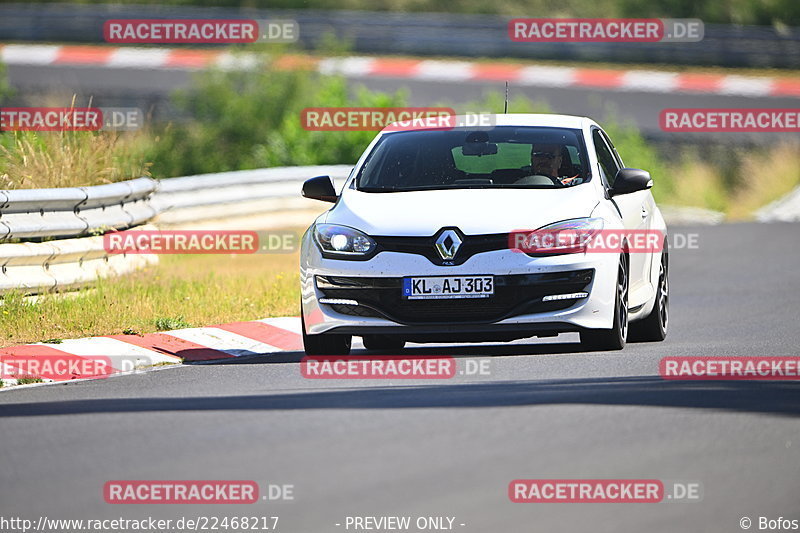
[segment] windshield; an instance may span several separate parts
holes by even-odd
[[[460,128],[445,131],[433,130],[398,132],[384,135],[374,148],[356,178],[356,189],[368,192],[383,192],[459,188],[562,188],[574,186],[589,180],[588,168],[580,130],[556,128],[501,126],[490,129],[473,130]]]

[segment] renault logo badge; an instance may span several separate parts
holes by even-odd
[[[443,260],[452,260],[457,253],[462,243],[462,241],[457,232],[451,229],[449,229],[442,232],[435,242],[435,246],[438,253]]]

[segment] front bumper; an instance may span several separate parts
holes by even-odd
[[[316,292],[324,296],[323,303],[336,313],[357,317],[375,317],[410,326],[493,323],[512,317],[562,310],[575,304],[575,300],[544,300],[548,296],[588,292],[594,276],[594,269],[583,269],[548,273],[501,275],[494,276],[495,293],[490,297],[478,299],[471,298],[455,299],[408,299],[402,296],[402,277],[329,276],[315,276]]]
[[[407,339],[460,340],[519,338],[538,334],[548,335],[588,328],[608,328],[612,326],[618,258],[616,254],[600,253],[534,257],[507,249],[480,253],[457,266],[437,266],[421,255],[395,252],[383,252],[366,261],[350,261],[323,258],[315,244],[308,239],[303,242],[301,272],[302,307],[307,333],[314,334],[333,332],[359,336],[374,333],[403,335]],[[495,297],[478,299],[402,301],[400,280],[406,276],[481,275],[494,274],[497,284]],[[586,291],[590,295],[584,299],[550,302],[541,302],[544,295],[576,292]],[[319,298],[358,300],[359,307],[319,303]]]

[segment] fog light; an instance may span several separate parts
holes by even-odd
[[[578,293],[573,293],[554,295],[549,295],[544,297],[542,301],[544,302],[551,301],[578,299],[584,298],[588,296],[588,292],[576,292]]]
[[[348,299],[324,298],[320,298],[319,303],[331,305],[355,305],[355,306],[359,305],[356,300]]]

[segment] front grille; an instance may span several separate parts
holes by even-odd
[[[337,312],[348,315],[381,317],[404,324],[421,324],[463,322],[489,323],[520,315],[555,311],[565,309],[575,304],[577,300],[566,300],[543,302],[542,298],[547,295],[587,291],[594,274],[593,268],[574,271],[551,273],[495,276],[495,294],[488,298],[475,298],[432,300],[410,300],[402,297],[402,278],[384,278],[321,276],[316,278],[318,288],[329,298],[345,298],[359,301],[359,306],[339,305],[330,306]]]
[[[498,234],[472,235],[461,235],[462,243],[453,259],[446,262],[438,255],[435,244],[436,239],[447,227],[432,236],[428,237],[407,237],[379,236],[373,237],[377,244],[377,252],[388,251],[421,255],[425,257],[434,264],[440,266],[445,264],[450,265],[460,265],[476,254],[492,251],[509,249],[509,237],[508,233]]]

